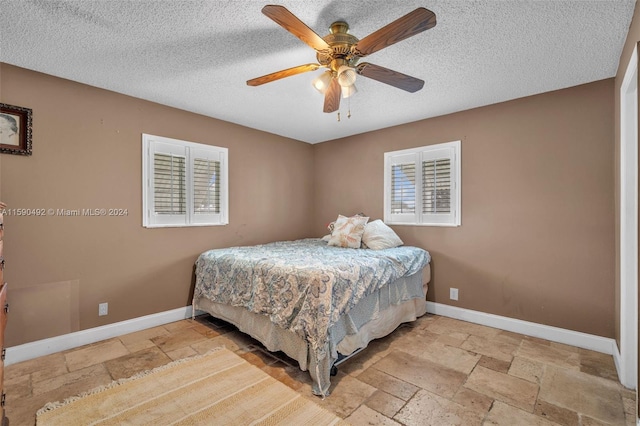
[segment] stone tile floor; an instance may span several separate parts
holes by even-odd
[[[337,376],[332,379],[331,396],[323,400],[312,395],[310,377],[283,354],[270,354],[255,341],[225,322],[205,316],[164,325],[8,366],[5,371],[6,407],[11,426],[34,425],[36,411],[47,402],[61,400],[98,386],[183,358],[203,353],[223,345],[282,382],[355,425],[635,425],[635,393],[619,385],[612,356],[435,315],[426,315],[414,323],[402,326],[389,336],[372,342],[368,348],[341,365]]]

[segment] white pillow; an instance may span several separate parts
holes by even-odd
[[[339,215],[335,223],[328,245],[349,248],[360,248],[363,233],[369,217],[357,216],[347,217]]]
[[[397,247],[403,245],[403,242],[395,232],[381,220],[376,220],[367,224],[362,237],[362,241],[368,248],[376,250]]]

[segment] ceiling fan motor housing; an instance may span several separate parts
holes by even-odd
[[[359,41],[358,38],[348,33],[349,27],[347,23],[343,21],[336,21],[330,27],[330,34],[326,35],[323,39],[330,46],[330,50],[322,51],[318,51],[316,56],[318,61],[321,65],[326,66],[336,73],[340,66],[346,65],[350,67],[354,67],[360,58],[352,54],[351,47]]]

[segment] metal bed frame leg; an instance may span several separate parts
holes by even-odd
[[[360,352],[366,348],[366,346],[358,349],[349,355],[345,356],[339,353],[339,357],[333,365],[330,370],[330,376],[336,376],[338,373],[338,366],[349,359],[356,355]]]

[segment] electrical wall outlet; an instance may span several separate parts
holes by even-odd
[[[108,303],[101,303],[99,304],[98,315],[100,316],[104,316],[108,315]]]
[[[456,288],[450,288],[450,299],[453,300],[458,300],[458,289]]]

